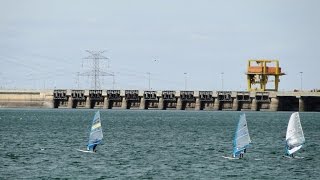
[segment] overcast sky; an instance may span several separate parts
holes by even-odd
[[[319,71],[320,67],[320,1],[312,0],[195,0],[106,0],[102,1],[94,0],[83,1],[79,0],[30,0],[26,1],[12,0],[0,0],[0,88],[46,89],[61,88],[67,89],[84,88],[88,89],[92,87],[92,77],[80,76],[80,80],[77,84],[77,73],[86,74],[92,66],[92,60],[84,59],[90,55],[86,50],[98,51],[107,50],[102,55],[109,58],[108,63],[101,59],[100,66],[102,71],[115,74],[113,83],[113,76],[100,77],[102,89],[148,89],[150,71],[150,87],[155,90],[184,90],[186,85],[188,90],[233,90],[245,90],[247,86],[245,73],[248,59],[278,59],[283,70],[287,75],[281,77],[279,90],[287,90],[300,89],[300,79],[302,74],[302,89],[320,89]]]

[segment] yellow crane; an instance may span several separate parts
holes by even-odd
[[[278,91],[278,88],[280,80],[280,76],[284,75],[286,74],[281,72],[281,67],[279,67],[279,61],[277,60],[248,60],[247,73],[246,71],[248,86],[248,91]],[[269,82],[274,82],[273,86],[268,88],[267,87],[267,83]]]

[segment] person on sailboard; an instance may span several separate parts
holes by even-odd
[[[244,151],[236,152],[237,153],[232,153],[232,158],[236,158],[238,155],[240,160],[241,159],[243,158],[243,154],[247,151],[245,149]]]
[[[97,144],[94,144],[92,149],[94,153],[95,152],[98,150],[96,150]]]
[[[289,155],[287,151],[285,155],[290,157],[294,158],[294,154],[293,153]]]
[[[244,153],[246,153],[246,148],[244,148],[244,150],[240,152],[239,158],[242,159],[244,157]]]
[[[288,150],[291,149],[287,142],[286,143],[286,156],[290,156],[290,157],[294,158],[293,152],[292,154],[289,154]]]
[[[239,155],[239,159],[242,159],[244,154],[244,151],[241,151]]]

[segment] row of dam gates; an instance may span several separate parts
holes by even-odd
[[[209,110],[216,111],[221,110],[246,111],[320,111],[320,92],[300,91],[302,92],[276,92],[272,91],[268,92],[230,91],[156,91],[130,90],[76,90],[57,89],[53,90],[37,91],[0,90],[0,107],[11,108],[17,107],[58,108],[86,108],[115,109],[147,109],[170,110]]]

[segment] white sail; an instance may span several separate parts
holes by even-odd
[[[305,140],[302,128],[300,121],[299,113],[297,112],[296,112],[292,114],[289,120],[289,121],[286,134],[286,146],[287,154],[289,155],[297,151],[301,148],[305,141]]]
[[[233,143],[233,156],[235,157],[237,155],[247,147],[251,142],[251,141],[247,125],[246,117],[245,114],[241,114],[239,120],[235,134],[234,140]]]

